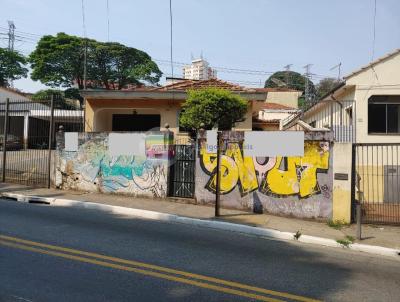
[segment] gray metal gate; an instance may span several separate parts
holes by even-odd
[[[400,224],[400,143],[376,144],[353,144],[353,163],[354,173],[353,177],[354,187],[354,191],[353,201],[360,202],[362,211],[362,222],[367,223],[390,224]]]
[[[53,97],[52,99],[42,100],[29,100],[25,99],[21,100],[12,99],[0,100],[0,157],[1,181],[17,183],[32,186],[38,186],[43,187],[50,186],[51,176],[53,169],[55,146],[55,133],[61,125],[64,131],[70,131],[77,132],[83,130],[83,112],[78,105],[74,106],[65,102],[65,100]]]
[[[176,197],[193,198],[195,189],[195,145],[175,145],[174,149],[175,156],[174,161],[170,168],[170,183],[169,196]]]

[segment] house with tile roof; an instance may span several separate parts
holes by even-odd
[[[179,123],[179,115],[181,110],[181,106],[185,101],[187,97],[187,91],[191,89],[200,89],[210,87],[215,87],[229,90],[236,94],[240,95],[248,101],[249,108],[244,121],[236,124],[235,130],[252,130],[254,113],[258,112],[265,102],[268,102],[268,95],[275,96],[280,93],[285,94],[282,99],[288,99],[297,106],[297,100],[299,92],[294,90],[270,88],[250,88],[241,86],[218,79],[212,79],[204,80],[178,80],[164,86],[156,87],[140,87],[130,90],[103,90],[89,89],[81,92],[85,100],[85,130],[89,132],[116,131],[133,131],[166,130],[166,125],[176,134],[180,134]]]
[[[335,141],[359,143],[400,143],[400,48],[356,70],[344,77],[344,81],[310,107],[298,118],[316,128],[325,128],[334,130]],[[285,128],[291,128],[297,120],[293,119],[286,124]]]

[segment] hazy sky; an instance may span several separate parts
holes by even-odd
[[[337,71],[330,71],[331,67],[342,61],[342,70],[345,74],[369,62],[372,57],[374,0],[200,0],[173,0],[173,50],[174,62],[189,62],[192,54],[197,57],[202,53],[212,66],[266,71],[271,72],[283,69],[286,64],[293,64],[292,69],[304,73],[303,66],[309,63],[313,64],[311,71],[320,76],[337,76]],[[110,39],[145,51],[154,59],[169,60],[170,54],[169,0],[109,0]],[[0,33],[4,33],[7,26],[7,20],[13,20],[18,31],[40,35],[61,32],[76,35],[83,35],[81,0],[0,0]],[[400,47],[400,0],[377,0],[375,58]],[[84,0],[87,32],[88,37],[104,41],[107,41],[107,19],[106,0]],[[217,77],[228,80],[255,82],[264,82],[267,76],[236,73],[219,72]],[[25,91],[34,91],[43,87],[40,83],[28,79],[15,82],[16,87]],[[16,41],[16,49],[26,54],[33,50],[35,43]],[[171,66],[159,64],[160,69],[168,76],[171,72]],[[6,36],[0,34],[0,47],[6,47],[7,43]],[[175,66],[175,76],[182,76],[181,68]],[[321,77],[315,76],[314,83]]]

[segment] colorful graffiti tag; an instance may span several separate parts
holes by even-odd
[[[144,139],[145,151],[143,155],[125,155],[111,156],[108,147],[108,134],[104,133],[100,133],[90,134],[80,133],[80,140],[79,149],[75,152],[66,152],[59,149],[59,162],[57,166],[57,172],[59,176],[58,186],[65,189],[72,189],[113,193],[158,197],[165,197],[167,192],[168,144],[165,140],[163,134],[149,135],[144,135]]]
[[[329,142],[307,141],[304,147],[305,149],[303,157],[253,157],[244,156],[239,143],[235,142],[227,144],[226,151],[221,156],[221,194],[228,194],[237,187],[242,197],[256,190],[267,195],[277,197],[283,197],[296,195],[300,198],[306,198],[313,195],[321,193],[321,189],[317,179],[318,173],[326,173],[329,168]],[[200,147],[200,164],[204,172],[210,176],[209,180],[205,186],[210,192],[215,192],[216,186],[216,153],[207,153],[206,148]]]

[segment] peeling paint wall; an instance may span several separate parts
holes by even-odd
[[[143,154],[115,154],[111,155],[109,145],[109,139],[110,133],[78,133],[78,147],[77,151],[69,151],[65,150],[65,138],[64,134],[59,134],[57,138],[56,183],[57,188],[96,192],[122,194],[135,196],[156,197],[166,197],[167,193],[167,185],[168,163],[170,152],[170,143],[172,140],[172,136],[170,132],[161,132],[143,133],[141,142],[144,146],[144,150]],[[126,135],[129,140],[129,133],[122,135]]]
[[[332,146],[330,142],[324,141],[309,140],[305,141],[303,157],[253,157],[243,156],[244,132],[227,132],[223,133],[225,149],[221,157],[221,206],[225,207],[252,210],[258,212],[264,211],[276,214],[289,215],[305,218],[331,218],[332,214]],[[196,172],[196,200],[201,203],[215,203],[216,178],[216,153],[207,153],[205,137],[201,137],[198,142],[198,152]]]

